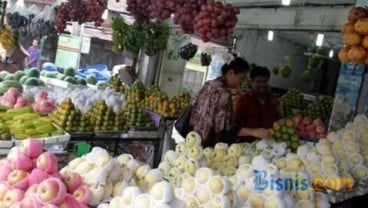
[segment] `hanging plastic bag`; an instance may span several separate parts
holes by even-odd
[[[201,65],[204,66],[209,66],[211,62],[211,55],[206,53],[201,53]]]
[[[181,58],[183,58],[185,60],[189,60],[194,57],[198,49],[198,46],[191,43],[188,44],[181,47],[180,48],[179,54]]]

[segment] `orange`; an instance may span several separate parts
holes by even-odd
[[[289,127],[294,127],[294,121],[290,119],[287,119],[286,122],[286,126]]]

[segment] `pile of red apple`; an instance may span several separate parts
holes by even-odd
[[[293,118],[294,122],[296,123],[298,132],[300,137],[303,138],[308,139],[319,139],[326,138],[327,136],[326,127],[324,123],[321,119],[313,119],[309,117],[303,117],[300,115],[295,115]]]
[[[82,178],[79,174],[70,172],[63,172],[61,175],[58,171],[58,164],[57,157],[53,154],[49,152],[42,152],[42,144],[40,140],[32,139],[27,139],[22,142],[20,146],[12,148],[6,158],[0,160],[0,207],[29,208],[46,208],[50,207],[69,208],[80,208],[87,207],[92,195],[88,187],[83,184]]]

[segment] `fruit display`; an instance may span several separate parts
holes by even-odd
[[[288,148],[290,148],[292,152],[296,152],[297,149],[300,145],[301,144],[297,129],[297,123],[293,122],[295,121],[291,119],[281,119],[275,122],[274,123],[272,129],[272,133],[271,137],[275,139],[277,141],[286,142]]]
[[[313,119],[321,118],[324,123],[328,124],[330,119],[331,114],[333,105],[333,98],[328,96],[326,96],[319,100],[308,105],[302,112],[303,115],[306,116],[310,117]]]
[[[80,111],[76,109],[70,98],[65,98],[56,109],[49,114],[49,118],[52,119],[50,120],[68,132],[88,132],[92,130],[91,127],[89,120],[86,116],[82,115]]]
[[[112,77],[111,78],[107,84],[106,86],[113,89],[117,92],[122,93],[120,94],[124,94],[125,90],[125,88],[122,81],[121,82],[120,76],[121,75],[117,74]]]
[[[150,117],[143,108],[135,106],[135,105],[128,102],[126,106],[125,107],[123,115],[126,121],[125,127],[123,128],[128,129],[131,127],[138,128],[150,128],[154,127],[154,125],[151,118]]]
[[[343,26],[342,31],[344,46],[338,53],[339,60],[343,63],[350,62],[363,63],[367,63],[367,54],[366,50],[368,49],[368,39],[367,34],[368,36],[367,22],[368,12],[367,8],[361,7],[352,7],[348,14],[348,22]]]
[[[23,92],[23,87],[18,81],[12,80],[5,80],[0,82],[0,95],[3,95],[6,91],[7,93],[8,89],[13,87],[18,89],[19,92]]]
[[[101,100],[92,107],[88,112],[86,116],[87,116],[92,126],[94,131],[109,131],[113,130],[115,131],[124,130],[124,129],[125,122],[124,111],[119,111],[115,112],[112,108],[107,106],[104,100]]]
[[[0,182],[1,197],[2,199],[0,203],[2,207],[87,207],[91,199],[92,195],[83,183],[81,176],[79,174],[68,172],[58,173],[58,167],[57,158],[53,153],[47,152],[42,152],[42,145],[41,141],[33,139],[23,140],[20,146],[13,147],[5,158],[0,160],[0,167],[1,171]]]
[[[0,113],[0,116],[3,120],[5,124],[10,130],[11,134],[17,139],[38,138],[42,138],[59,135],[63,135],[64,134],[63,130],[57,128],[52,124],[51,119],[46,117],[42,117],[37,113],[33,112],[31,107],[27,106],[22,108],[14,109],[10,109],[3,113]]]
[[[290,89],[286,94],[279,98],[280,112],[280,116],[285,118],[288,117],[292,116],[294,114],[293,109],[297,110],[301,110],[305,108],[307,104],[303,96],[299,91],[295,89]]]
[[[176,113],[172,114],[175,116],[173,117],[179,116],[182,111],[191,103],[192,99],[191,95],[187,92],[179,92],[179,93],[175,95],[169,100],[170,102],[175,104],[176,111],[175,111]]]
[[[34,102],[32,105],[33,110],[41,115],[43,115],[45,116],[52,112],[55,108],[55,101],[49,97],[48,93],[45,91],[39,91],[34,97]]]
[[[314,120],[309,117],[303,117],[299,115],[295,115],[293,118],[295,124],[296,122],[297,129],[300,137],[304,139],[325,139],[327,136],[326,126],[324,122],[320,119],[314,119]]]

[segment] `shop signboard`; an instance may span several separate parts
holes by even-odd
[[[361,89],[363,77],[365,73],[365,64],[348,63],[346,64],[342,64],[335,94],[335,98],[331,115],[329,127],[329,131],[334,131],[339,129],[344,128],[346,123],[353,120],[357,110],[359,97]]]
[[[55,63],[57,66],[65,69],[70,67],[75,68],[79,68],[79,64],[81,48],[81,38],[77,36],[73,36],[65,34],[63,34],[59,36],[58,44],[56,56]]]

